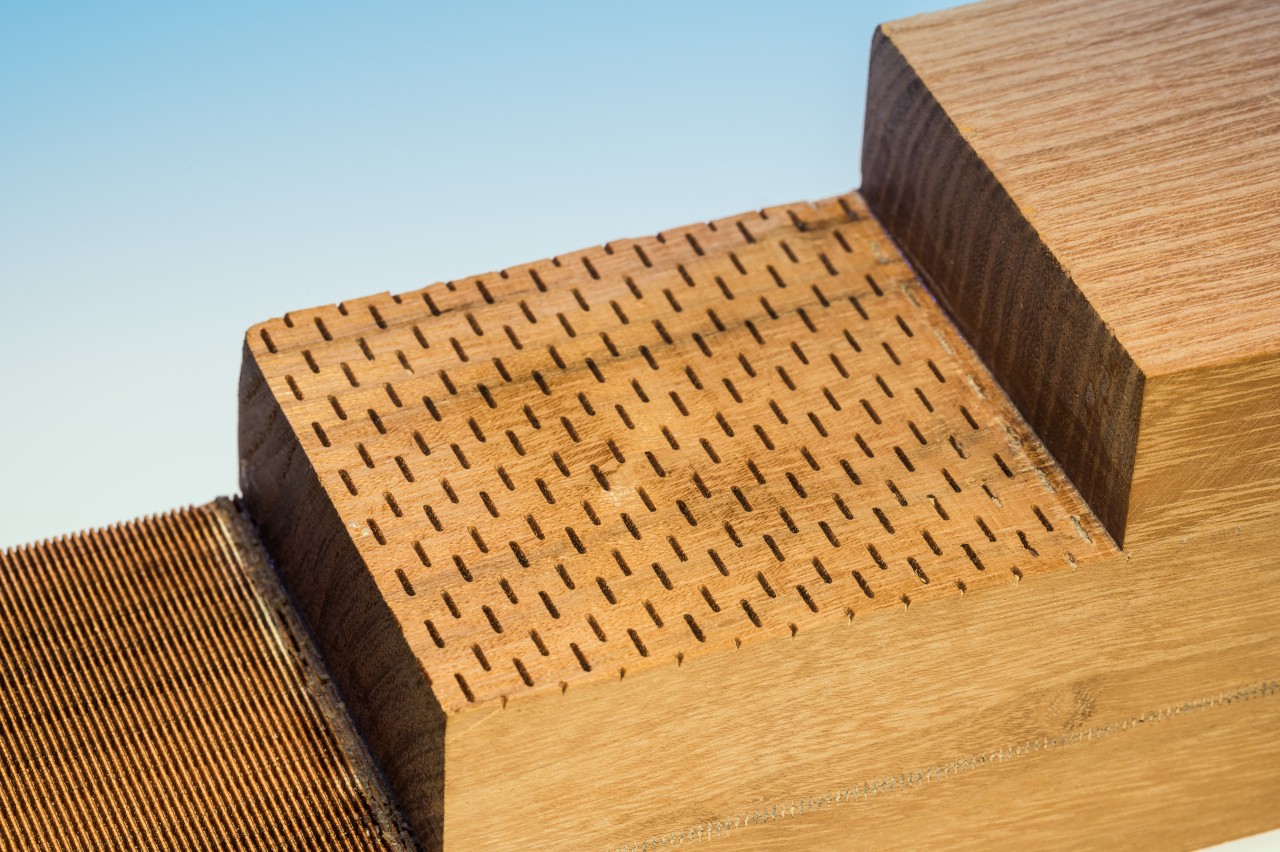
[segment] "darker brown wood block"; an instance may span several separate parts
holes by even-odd
[[[1280,296],[1280,107],[1273,94],[1280,82],[1280,6],[1234,0],[1187,5],[1131,0],[1056,3],[990,2],[888,24],[874,38],[863,154],[863,194],[1118,542],[1155,539],[1227,520],[1260,517],[1280,498]]]

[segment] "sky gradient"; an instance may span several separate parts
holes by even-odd
[[[839,193],[856,187],[868,50],[875,23],[939,6],[931,2],[798,4],[736,3],[368,5],[357,11],[332,4],[108,4],[54,3],[0,6],[0,350],[6,416],[0,418],[6,487],[0,490],[0,547],[192,503],[236,491],[236,388],[243,332],[252,323],[287,311],[385,290],[396,292],[604,242],[778,203]]]

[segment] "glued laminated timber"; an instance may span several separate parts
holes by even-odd
[[[229,501],[0,555],[2,838],[14,847],[112,845],[478,849],[652,849],[694,843],[727,850],[955,846],[1192,848],[1280,826],[1280,570],[1280,282],[1280,11],[1266,2],[992,2],[883,26],[873,46],[861,193],[745,214],[415,291],[291,313],[248,331],[240,390],[241,477],[248,520]]]
[[[1274,523],[1230,527],[1121,553],[902,260],[857,193],[629,240],[485,276],[290,314],[249,331],[241,391],[241,445],[246,499],[346,693],[364,735],[426,846],[449,848],[641,848],[695,838],[743,848],[812,848],[818,830],[851,844],[951,837],[959,819],[866,821],[883,799],[930,797],[935,784],[1009,802],[974,831],[975,842],[1003,834],[1071,845],[1103,829],[1118,845],[1139,838],[1189,844],[1270,826],[1278,784],[1262,758],[1273,756],[1280,631],[1268,608],[1280,585],[1268,567]],[[1207,813],[1180,805],[1204,801],[1204,780],[1226,774],[1252,782]],[[976,800],[957,791],[949,807],[969,812]],[[1193,770],[1158,775],[1165,760]]]

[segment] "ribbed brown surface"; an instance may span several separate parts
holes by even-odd
[[[358,742],[327,695],[301,632],[291,621],[228,502],[223,502],[0,553],[0,846],[11,848],[303,848],[392,849],[406,846],[381,792],[362,763]]]

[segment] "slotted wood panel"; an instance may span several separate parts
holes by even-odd
[[[1077,567],[1116,550],[868,214],[857,193],[679,229],[400,295],[382,295],[290,314],[249,330],[241,392],[241,451],[245,495],[347,692],[360,724],[426,844],[438,845],[448,795],[446,730],[455,715],[612,682],[748,643],[787,641],[822,624],[846,624],[875,610],[907,607]]]
[[[13,849],[176,848],[280,849],[287,848],[401,849],[412,848],[340,707],[323,685],[324,673],[292,615],[230,503],[222,502],[0,552],[0,846]]]
[[[855,196],[815,204],[776,209],[393,297],[374,297],[288,316],[253,329],[248,343],[279,404],[421,661],[445,709],[618,673],[649,658],[670,663],[706,644],[722,646],[760,633],[789,633],[816,618],[840,618],[1042,570],[1063,569],[1096,551],[1078,502],[1042,461],[1025,454],[1015,423]]]

